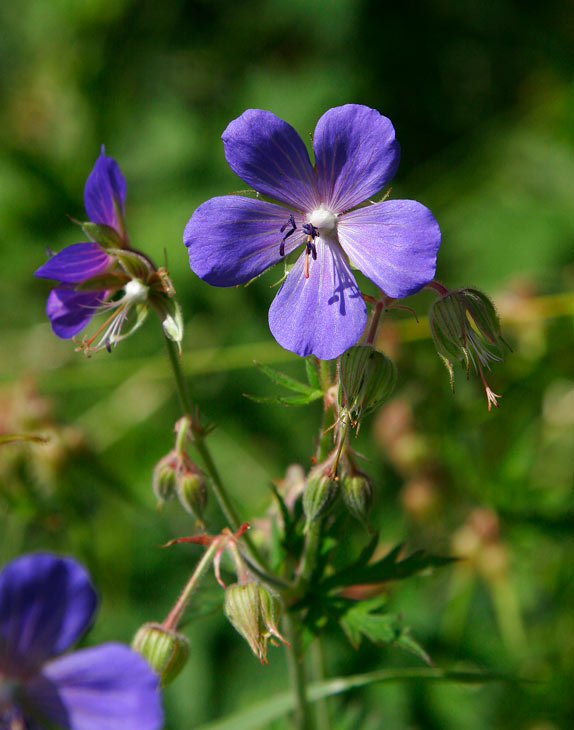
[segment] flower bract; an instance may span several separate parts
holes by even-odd
[[[362,105],[349,104],[328,110],[318,121],[313,138],[314,166],[311,162],[304,142],[291,126],[269,111],[250,109],[230,123],[222,136],[226,158],[232,170],[256,191],[278,202],[232,195],[212,198],[199,206],[185,228],[184,237],[192,270],[211,285],[230,286],[249,281],[302,246],[302,251],[284,280],[269,310],[269,326],[280,345],[303,356],[313,354],[322,359],[333,359],[357,342],[366,324],[366,306],[352,270],[353,265],[391,297],[398,298],[413,294],[434,277],[441,230],[429,209],[412,200],[387,200],[357,208],[390,182],[398,167],[400,151],[392,123],[377,111]]]
[[[7,564],[0,574],[0,727],[9,730],[58,726],[72,730],[160,730],[163,719],[157,676],[142,657],[124,644],[110,642],[61,656],[91,625],[97,605],[97,597],[86,570],[73,559],[45,553],[34,553],[19,557]]]

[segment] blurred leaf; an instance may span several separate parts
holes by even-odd
[[[254,396],[247,394],[243,395],[254,402],[265,404],[266,403],[287,406],[291,406],[306,405],[322,397],[323,395],[322,391],[312,391],[306,395],[286,396]]]
[[[270,378],[274,382],[287,388],[295,392],[308,395],[314,392],[316,388],[312,387],[268,366],[255,361],[256,367]]]
[[[9,433],[5,434],[0,434],[0,444],[4,444],[16,442],[23,442],[46,443],[49,441],[49,438],[42,436],[33,434],[19,433]]]
[[[473,685],[491,682],[515,682],[519,680],[496,673],[444,671],[439,669],[401,669],[377,671],[369,673],[336,678],[312,684],[308,687],[308,700],[312,702],[371,684],[382,682],[400,682],[411,681],[448,682]],[[201,726],[195,730],[256,730],[296,709],[294,693],[283,693],[219,720]]]
[[[371,564],[366,564],[367,556],[372,549],[372,540],[355,562],[322,582],[321,589],[327,591],[340,587],[361,584],[378,583],[406,578],[421,572],[429,568],[446,566],[458,558],[432,555],[419,550],[402,559],[398,558],[404,545],[400,544],[393,548],[383,559]]]
[[[306,372],[309,384],[313,390],[322,390],[319,378],[316,361],[313,355],[305,358],[304,357]]]

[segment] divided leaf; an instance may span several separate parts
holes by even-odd
[[[323,581],[321,587],[321,591],[327,591],[352,585],[378,583],[403,579],[432,568],[445,566],[457,560],[457,558],[428,554],[421,550],[416,551],[410,555],[401,559],[400,555],[403,545],[399,544],[380,560],[369,564],[368,561],[372,555],[376,544],[376,536],[374,536],[356,561]]]
[[[323,392],[319,387],[318,378],[316,383],[308,385],[288,375],[268,366],[255,361],[255,365],[276,384],[280,385],[297,394],[292,396],[256,396],[244,394],[249,399],[259,403],[267,403],[286,406],[292,406],[305,405],[323,397]],[[308,376],[311,382],[308,369]]]

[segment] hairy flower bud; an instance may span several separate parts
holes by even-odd
[[[486,384],[483,368],[490,368],[490,362],[504,360],[504,347],[510,348],[502,336],[500,322],[493,304],[485,294],[476,289],[467,288],[450,292],[439,298],[432,304],[429,314],[429,323],[433,339],[438,352],[448,371],[451,386],[454,391],[454,379],[453,362],[459,359],[464,365],[468,376],[471,364],[484,383],[489,403],[497,405],[495,396]]]
[[[171,453],[159,460],[154,469],[152,481],[153,491],[158,501],[158,505],[162,505],[166,501],[172,498],[175,493],[177,474],[176,464]]]
[[[307,480],[303,493],[303,508],[307,521],[310,522],[325,516],[334,504],[338,496],[339,488],[338,482],[326,471],[324,465],[320,465],[311,471]]]
[[[349,414],[353,422],[359,422],[361,418],[376,409],[391,395],[396,383],[396,369],[392,361],[381,352],[376,350],[370,345],[357,345],[349,349],[340,358],[340,389],[339,398],[341,409]]]
[[[367,475],[359,472],[355,472],[344,476],[342,480],[342,495],[344,503],[354,517],[366,525],[368,516],[373,504],[374,494],[374,490],[373,483]]]
[[[277,627],[281,609],[279,598],[267,587],[254,581],[250,581],[242,584],[236,583],[227,587],[225,594],[224,610],[229,621],[248,643],[254,653],[260,660],[262,664],[267,662],[267,644],[270,639],[274,643],[273,637],[287,644]]]
[[[207,490],[205,478],[201,470],[193,464],[188,464],[184,470],[178,475],[175,488],[179,501],[185,510],[201,520],[207,499]]]
[[[188,660],[190,648],[189,641],[184,635],[164,628],[161,624],[153,623],[145,623],[137,632],[132,642],[132,648],[144,656],[153,668],[160,675],[162,685],[166,686],[176,678],[183,668]]]

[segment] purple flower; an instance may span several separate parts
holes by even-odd
[[[431,212],[415,200],[390,200],[356,208],[390,182],[398,166],[400,152],[391,121],[366,106],[350,104],[328,110],[319,120],[313,138],[315,166],[311,165],[305,144],[292,127],[269,111],[249,109],[229,125],[222,136],[227,161],[234,171],[258,192],[282,204],[234,195],[213,198],[200,205],[186,226],[184,236],[192,270],[208,283],[218,286],[231,286],[251,280],[303,244],[303,251],[286,277],[269,310],[269,326],[278,343],[302,356],[313,354],[322,359],[333,359],[359,340],[366,323],[366,306],[351,269],[351,263],[393,299],[415,293],[434,277],[437,251],[440,245],[440,229]]]
[[[34,273],[39,277],[56,280],[60,283],[48,296],[46,312],[55,334],[64,339],[71,338],[86,326],[108,295],[108,290],[92,290],[76,291],[77,286],[108,271],[115,260],[99,243],[93,241],[73,244],[54,255]],[[120,247],[127,244],[124,222],[124,207],[126,195],[126,182],[115,160],[105,155],[105,150],[103,145],[100,154],[86,182],[84,196],[86,212],[100,235],[112,240]]]
[[[0,727],[8,730],[24,728],[42,728],[52,724],[73,730],[159,730],[163,719],[157,676],[142,657],[123,644],[108,643],[55,658],[79,638],[91,624],[97,604],[97,597],[84,568],[74,560],[45,553],[36,553],[19,557],[7,564],[0,574]]]

